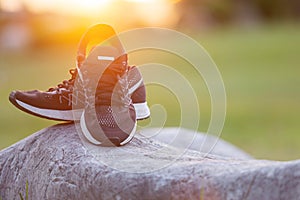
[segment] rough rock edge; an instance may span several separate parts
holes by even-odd
[[[167,167],[147,173],[133,173],[123,172],[104,165],[83,146],[73,124],[61,124],[42,130],[0,152],[0,195],[3,200],[10,199],[19,199],[19,192],[25,196],[25,186],[27,180],[29,187],[29,199],[202,199],[297,199],[300,195],[300,161],[281,162],[258,160],[241,160],[200,153],[195,151],[188,151],[174,163]],[[134,138],[131,143],[122,148],[135,151],[142,154],[147,155],[164,145],[154,140]],[[173,160],[174,156],[162,153],[155,155],[155,160]],[[138,159],[128,164],[134,166],[142,166],[141,156]]]

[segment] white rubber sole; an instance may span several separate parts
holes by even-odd
[[[38,108],[30,105],[16,99],[15,98],[15,102],[21,107],[33,113],[42,117],[43,117],[56,120],[73,121],[79,121],[82,115],[83,111],[83,109],[69,110],[57,110]],[[133,104],[136,111],[136,118],[137,120],[141,120],[149,117],[150,115],[150,111],[146,101],[145,103],[141,103]]]
[[[84,110],[81,116],[80,122],[80,126],[83,134],[87,140],[91,143],[95,145],[101,145],[102,143],[94,138],[88,129],[86,123],[84,115]],[[133,129],[127,138],[122,142],[119,144],[122,146],[126,144],[131,141],[134,136],[135,135],[137,126],[137,122],[136,121]]]
[[[136,119],[139,120],[145,119],[149,117],[150,115],[150,110],[147,104],[147,102],[143,102],[145,103],[137,103],[133,104],[136,112]]]
[[[16,99],[16,103],[21,107],[33,113],[43,117],[52,119],[70,121],[77,121],[79,120],[82,113],[83,109],[71,110],[60,110],[44,109],[35,107],[25,103]]]

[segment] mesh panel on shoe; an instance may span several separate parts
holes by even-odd
[[[129,122],[129,118],[131,118],[135,119],[135,115],[134,118],[130,115],[132,114],[129,109],[127,109],[123,107],[117,107],[113,108],[112,106],[99,106],[95,109],[97,110],[97,115],[98,121],[101,126],[103,126],[111,128],[122,128],[119,126],[124,126],[123,128],[127,126],[130,121]]]
[[[117,127],[113,114],[113,111],[111,106],[102,106],[98,108],[98,119],[99,123],[103,126],[114,128]]]

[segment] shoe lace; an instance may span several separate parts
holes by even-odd
[[[118,92],[118,97],[120,98],[113,98],[114,103],[118,104],[117,105],[121,104],[125,106],[125,107],[129,107],[132,102],[132,100],[129,93],[129,89],[128,72],[128,67],[127,67],[125,72],[123,76],[117,75],[119,76],[117,76],[120,87],[120,90],[116,91]]]
[[[96,91],[96,104],[104,104],[109,105],[113,104],[117,106],[123,106],[128,107],[131,103],[131,99],[129,93],[128,71],[129,67],[125,64],[122,65],[126,68],[120,69],[120,67],[112,67],[104,73],[109,74],[109,78],[107,79],[101,80],[99,85]]]
[[[75,80],[78,73],[77,69],[76,68],[74,69],[70,69],[69,72],[71,74],[71,78],[68,80],[61,81],[63,82],[59,84],[55,87],[52,87],[47,90],[47,92],[51,92],[56,91],[59,93],[57,94],[61,94],[62,90],[72,91],[73,89]]]
[[[68,80],[63,80],[61,84],[60,82],[56,87],[52,87],[47,90],[47,92],[51,92],[55,91],[59,96],[59,99],[60,103],[63,103],[63,99],[67,100],[69,106],[72,105],[73,97],[72,99],[73,94],[72,93],[74,88],[75,80],[77,76],[78,72],[77,68],[72,68],[74,69],[70,69],[69,72],[71,74],[71,78]]]
[[[85,105],[90,108],[94,108],[95,105],[107,105],[109,106],[114,105],[127,107],[131,104],[131,100],[129,92],[128,76],[128,72],[129,68],[126,61],[123,63],[113,63],[104,71],[95,89],[91,87],[91,82],[96,80],[92,78],[90,79],[88,75],[83,72],[82,73],[85,78],[82,84],[85,91]],[[115,89],[116,85],[119,88]],[[102,77],[105,76],[105,78]]]

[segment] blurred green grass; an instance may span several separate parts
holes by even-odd
[[[246,151],[257,158],[284,160],[288,160],[300,158],[300,125],[299,121],[300,117],[300,55],[300,26],[296,24],[274,24],[249,28],[227,27],[199,33],[192,33],[192,37],[196,39],[209,53],[217,65],[223,77],[227,95],[227,115],[225,125],[221,137]],[[67,70],[74,66],[76,48],[52,48],[18,53],[1,52],[0,57],[0,149],[4,148],[10,145],[40,129],[58,123],[31,116],[19,111],[7,102],[10,91],[17,89],[21,90],[38,89],[44,90],[68,78]],[[197,83],[202,79],[186,67],[184,61],[177,60],[169,55],[162,54],[162,59],[165,59],[166,63],[173,66],[191,82],[197,92],[201,112],[200,131],[206,131],[210,117],[210,99],[204,83]],[[166,126],[178,126],[180,122],[180,107],[178,101],[172,93],[156,85],[147,85],[149,105],[160,104],[164,105],[168,116]],[[138,59],[131,61],[138,63]],[[150,123],[148,119],[144,124]]]

